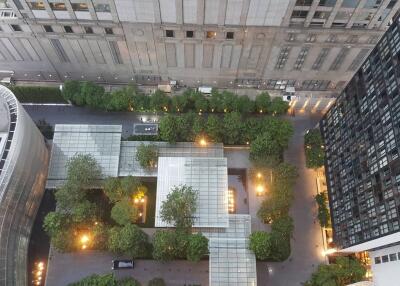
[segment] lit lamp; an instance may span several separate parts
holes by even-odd
[[[328,256],[332,254],[337,252],[337,250],[333,248],[331,249],[329,249],[322,251],[323,256]]]
[[[262,194],[264,191],[264,187],[261,185],[257,185],[256,187],[256,191],[258,195],[262,195]]]
[[[87,244],[90,240],[89,236],[85,234],[83,235],[82,235],[80,239],[80,243],[82,244],[82,248],[83,250],[87,248]]]
[[[203,138],[201,138],[199,142],[201,146],[206,146],[207,145],[207,141]]]

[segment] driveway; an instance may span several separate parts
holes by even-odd
[[[322,255],[323,245],[321,229],[316,218],[317,212],[317,207],[313,197],[317,193],[316,184],[316,173],[312,170],[305,168],[305,157],[303,149],[303,137],[306,130],[315,126],[318,122],[322,115],[307,113],[305,114],[300,114],[295,117],[290,117],[295,129],[294,135],[285,154],[285,160],[298,168],[299,177],[294,189],[295,197],[290,213],[294,221],[295,228],[291,245],[291,256],[287,261],[280,263],[271,263],[257,262],[258,285],[279,286],[299,286],[309,278],[319,264],[324,262],[326,258]]]
[[[138,280],[142,285],[146,285],[149,280],[156,277],[162,277],[166,282],[168,286],[196,285],[200,285],[204,286],[208,285],[209,275],[209,265],[208,261],[201,261],[198,263],[193,263],[186,261],[173,261],[166,263],[157,262],[153,260],[135,260],[135,268],[127,270],[119,270],[115,271],[111,270],[111,260],[121,258],[107,252],[90,251],[64,254],[51,251],[49,267],[46,280],[46,286],[65,286],[71,283],[93,274],[106,274],[114,272],[118,278],[130,276]]]

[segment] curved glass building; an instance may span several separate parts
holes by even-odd
[[[28,285],[27,276],[27,258],[30,235],[34,220],[43,195],[47,172],[49,153],[42,135],[26,112],[9,89],[0,85],[0,286],[13,286]]]

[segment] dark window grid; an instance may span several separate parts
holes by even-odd
[[[312,67],[313,70],[319,70],[322,66],[330,51],[330,48],[323,48],[319,54]]]
[[[286,63],[289,56],[290,51],[290,47],[283,47],[281,50],[276,64],[275,67],[276,70],[283,69]]]

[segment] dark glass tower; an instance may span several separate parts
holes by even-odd
[[[326,172],[335,242],[340,248],[344,248],[382,237],[399,231],[400,223],[400,159],[399,155],[400,147],[400,25],[398,17],[384,35],[340,95],[335,103],[319,123],[326,144]]]

